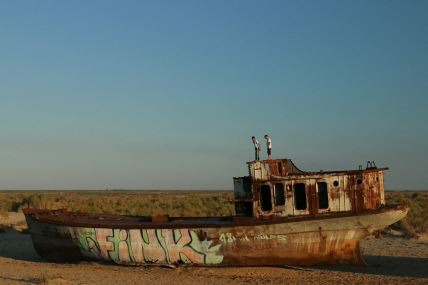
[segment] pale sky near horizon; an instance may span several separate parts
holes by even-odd
[[[378,166],[390,166],[385,182],[386,189],[428,189],[428,113],[428,1],[327,1],[0,1],[0,189],[103,189],[107,188],[148,189],[232,189],[232,177],[246,175],[246,162],[253,159],[252,135],[256,135],[264,147],[263,134],[268,133],[272,136],[274,157],[289,157],[303,170],[330,170],[355,169],[368,160],[375,160]]]

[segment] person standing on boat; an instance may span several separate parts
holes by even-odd
[[[252,141],[254,145],[255,149],[255,160],[259,160],[260,159],[259,155],[260,151],[260,144],[257,140],[255,136],[252,136]]]
[[[268,134],[265,134],[264,138],[266,139],[266,143],[267,149],[268,159],[271,159],[271,153],[272,145],[272,141]]]

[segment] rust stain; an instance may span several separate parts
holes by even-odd
[[[212,217],[126,216],[79,213],[57,210],[25,209],[25,214],[36,251],[44,258],[56,261],[101,260],[130,265],[165,264],[179,264],[213,266],[231,266],[340,264],[363,264],[359,246],[360,239],[403,218],[407,214],[408,208],[400,205],[384,206],[383,172],[388,168],[377,168],[372,162],[366,169],[335,171],[306,172],[298,169],[290,159],[276,159],[248,162],[249,176],[234,178],[236,215],[228,217]],[[297,183],[300,191],[295,191]]]

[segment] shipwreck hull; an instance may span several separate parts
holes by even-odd
[[[176,265],[219,266],[260,266],[293,265],[336,264],[363,264],[359,246],[359,240],[372,233],[402,219],[407,214],[408,208],[403,206],[393,206],[367,211],[357,214],[348,213],[310,217],[297,217],[265,220],[251,218],[229,217],[207,218],[185,218],[160,222],[146,221],[140,217],[131,217],[73,213],[62,211],[36,210],[26,209],[24,211],[35,248],[39,255],[48,260],[64,262],[74,262],[82,260],[96,260],[128,265]]]

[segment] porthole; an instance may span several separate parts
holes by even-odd
[[[357,184],[360,185],[362,184],[362,179],[360,178],[357,179]]]
[[[337,180],[333,182],[333,186],[335,187],[339,186],[339,182]]]

